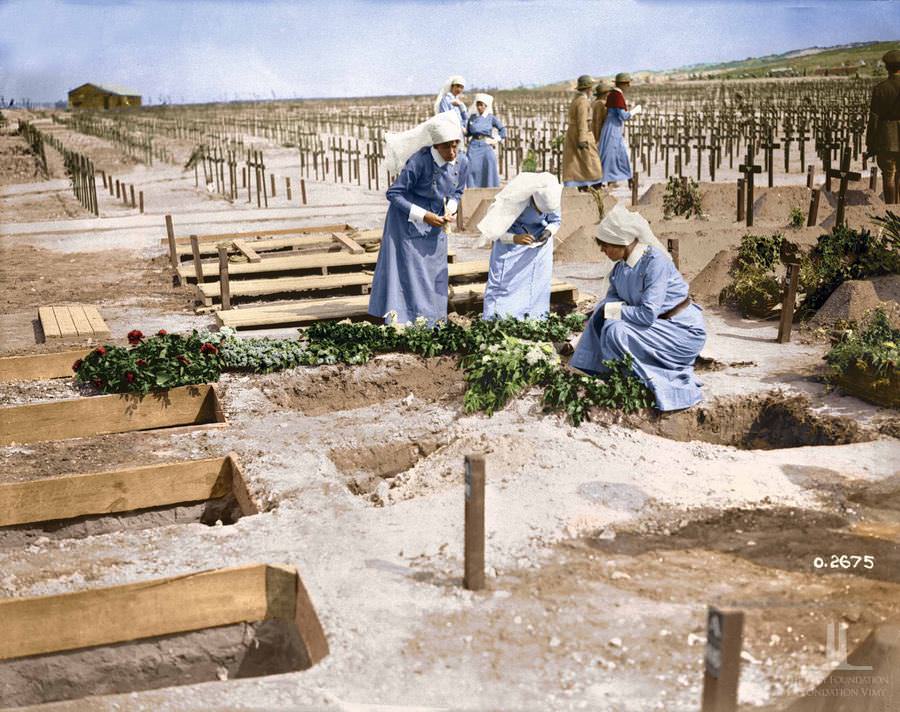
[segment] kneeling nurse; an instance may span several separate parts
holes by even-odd
[[[483,319],[511,316],[519,319],[544,317],[549,313],[553,259],[553,236],[560,227],[562,188],[554,174],[525,172],[518,175],[499,193],[478,228],[485,241],[493,241],[483,309]]]
[[[702,398],[699,381],[695,378],[693,365],[707,338],[701,309],[690,300],[686,283],[642,216],[617,204],[600,224],[597,239],[603,252],[615,263],[609,278],[610,283],[607,295],[597,306],[569,364],[584,372],[596,374],[604,371],[602,360],[621,359],[627,354],[632,355],[634,371],[654,393],[657,408],[662,411],[682,409],[698,403]]]

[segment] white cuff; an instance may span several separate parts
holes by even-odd
[[[458,201],[455,199],[449,199],[446,204],[446,210],[447,214],[454,215],[457,211],[458,205]]]
[[[427,212],[426,210],[419,206],[412,204],[410,210],[408,219],[409,221],[420,225],[424,223],[424,218]]]
[[[617,302],[609,302],[604,305],[604,318],[610,320],[621,320],[622,309],[624,302],[619,301]]]
[[[555,222],[547,224],[545,229],[550,232],[550,237],[555,236],[560,227],[560,223]]]
[[[514,234],[508,232],[498,238],[502,243],[507,244],[514,244]]]

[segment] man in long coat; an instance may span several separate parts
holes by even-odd
[[[882,57],[888,72],[888,78],[874,87],[872,94],[868,127],[866,137],[867,155],[877,157],[877,164],[882,173],[885,204],[897,204],[900,200],[900,50],[891,50]]]
[[[590,186],[598,185],[602,178],[602,168],[597,149],[597,144],[591,129],[591,120],[592,114],[590,97],[594,82],[590,76],[583,75],[578,78],[576,90],[577,94],[570,106],[568,114],[568,121],[563,154],[563,181],[565,186],[575,186],[584,191]]]
[[[611,81],[602,78],[597,84],[594,93],[595,98],[592,105],[592,118],[591,127],[595,140],[599,144],[601,131],[607,114],[607,110],[606,103],[608,94],[612,90],[614,86]]]

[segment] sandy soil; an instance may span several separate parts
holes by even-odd
[[[847,626],[850,648],[877,624],[900,617],[900,483],[897,414],[827,390],[821,382],[823,343],[774,343],[776,327],[710,308],[702,377],[707,400],[702,408],[668,419],[600,415],[577,428],[541,410],[537,395],[528,393],[491,418],[461,412],[462,379],[452,360],[385,355],[363,366],[302,369],[264,376],[226,375],[219,385],[229,425],[217,430],[136,433],[0,448],[0,483],[237,452],[259,513],[224,528],[184,522],[70,538],[36,538],[23,551],[0,549],[0,596],[13,597],[56,593],[253,562],[297,565],[321,618],[333,652],[317,666],[302,672],[180,686],[57,704],[53,710],[174,710],[288,708],[360,711],[369,704],[464,709],[696,710],[699,704],[706,605],[732,605],[746,610],[741,709],[776,710],[827,675],[826,631],[831,622]],[[180,232],[220,232],[224,215],[236,226],[254,225],[259,213],[198,192],[176,166],[132,170],[155,197],[146,216],[108,205],[99,220],[55,220],[54,196],[32,183],[6,187],[0,197],[37,202],[33,216],[0,233],[6,272],[1,284],[3,353],[63,347],[36,343],[32,322],[38,305],[59,299],[97,303],[119,339],[130,328],[179,330],[212,323],[188,311],[189,293],[172,288],[160,241],[164,210],[173,212]],[[679,237],[683,272],[694,277],[715,255],[736,245],[746,228],[733,223],[733,185],[707,186],[710,219],[662,221],[660,195],[651,188],[640,208],[662,238]],[[462,590],[463,457],[475,451],[487,456],[487,591],[475,594]],[[279,203],[265,213],[266,226],[341,221],[368,227],[383,219],[384,199],[364,189],[315,184],[316,207],[298,213]],[[0,386],[0,406],[90,395],[67,380]],[[759,230],[784,230],[787,212],[806,191],[793,184],[759,195]],[[556,276],[574,280],[589,299],[605,290],[603,261],[557,265]],[[873,569],[816,569],[815,557],[845,554],[875,556]],[[129,163],[90,138],[81,147],[124,172]],[[288,172],[296,155],[273,148],[273,165]],[[461,255],[480,253],[465,236],[452,238]],[[810,245],[820,230],[803,230],[797,238]]]

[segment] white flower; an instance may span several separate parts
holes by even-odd
[[[418,316],[415,320],[414,324],[418,327],[426,327],[428,324],[428,319],[423,316]]]
[[[497,344],[493,344],[489,346],[488,346],[486,350],[490,353],[496,353],[500,351],[500,346]]]

